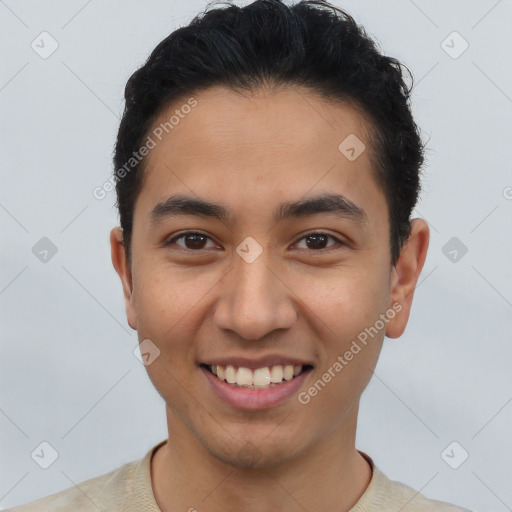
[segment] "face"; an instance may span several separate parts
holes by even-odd
[[[148,154],[143,186],[135,205],[131,267],[126,264],[119,229],[112,231],[113,260],[123,282],[129,324],[160,353],[147,368],[150,378],[167,404],[169,427],[217,459],[239,467],[273,467],[304,455],[326,441],[354,431],[359,399],[373,372],[386,330],[393,337],[401,334],[407,320],[413,286],[422,265],[420,250],[394,268],[390,259],[389,226],[386,198],[375,179],[370,160],[371,143],[361,114],[349,105],[334,104],[298,88],[278,92],[258,91],[248,97],[217,86],[194,95],[196,107],[179,110],[188,100],[171,105],[154,124],[156,128],[177,110],[188,112]],[[356,154],[365,146],[358,158],[341,143],[350,135]]]

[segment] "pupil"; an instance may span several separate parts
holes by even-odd
[[[325,248],[325,243],[328,237],[325,235],[311,235],[306,238],[307,242],[307,246],[314,249]],[[204,247],[206,236],[199,234],[192,234],[186,236],[186,246],[192,245],[192,248],[198,248],[200,249]],[[314,243],[310,243],[312,239]]]
[[[326,245],[322,242],[326,242],[328,236],[324,235],[311,235],[306,238],[307,244],[309,248],[325,248],[323,247],[319,247],[319,245],[321,246]],[[317,241],[312,244],[308,243],[310,242],[308,241],[312,239],[317,239],[315,240]],[[320,238],[321,240],[320,244],[317,243]]]
[[[207,237],[203,236],[205,235],[197,234],[186,235],[186,246],[191,245],[187,242],[190,242],[192,239],[192,248],[200,248],[199,249],[203,248],[205,240],[203,240]],[[201,241],[197,242],[199,241],[197,240],[202,238],[202,244]],[[197,244],[201,246],[197,247]]]

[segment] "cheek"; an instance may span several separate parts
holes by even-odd
[[[187,318],[193,315],[194,308],[207,291],[206,284],[199,279],[190,280],[184,277],[183,273],[178,273],[162,267],[146,265],[134,276],[134,299],[139,335],[155,340],[163,350],[169,345],[169,340],[183,337],[177,335],[182,332],[187,323]]]
[[[320,279],[316,275],[308,279],[304,279],[301,286],[302,290],[298,295],[307,299],[303,300],[308,306],[331,330],[331,334],[335,335],[341,340],[356,336],[361,330],[372,325],[387,306],[388,289],[385,278],[368,272],[356,272],[352,269],[346,269]]]
[[[310,309],[316,313],[321,320],[316,322],[322,330],[319,339],[323,347],[322,359],[317,378],[328,372],[324,379],[330,382],[321,390],[325,400],[318,400],[318,407],[326,408],[322,413],[329,414],[328,403],[348,404],[363,391],[371,378],[381,349],[385,331],[381,321],[376,325],[387,306],[387,289],[385,285],[385,277],[367,273],[357,274],[347,271],[345,275],[338,274],[338,279],[331,278],[329,287],[315,286],[313,279],[310,285]],[[320,382],[317,387],[323,387]]]

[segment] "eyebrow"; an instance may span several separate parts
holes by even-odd
[[[277,222],[285,219],[316,215],[317,214],[326,214],[363,223],[367,218],[365,211],[343,195],[337,194],[323,194],[293,202],[282,202],[274,212],[274,220]],[[155,224],[166,218],[189,215],[210,217],[228,221],[234,219],[231,211],[220,204],[184,195],[179,194],[170,197],[156,205],[150,213],[150,220]]]

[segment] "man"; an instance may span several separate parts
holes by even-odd
[[[409,108],[409,94],[399,62],[380,54],[371,40],[349,15],[319,0],[287,6],[278,0],[259,0],[243,8],[232,6],[214,9],[164,39],[127,83],[125,112],[119,130],[114,162],[121,226],[111,231],[112,261],[122,283],[128,323],[137,332],[150,379],[165,401],[169,436],[142,459],[16,510],[131,511],[390,511],[457,511],[459,507],[429,499],[403,484],[389,480],[355,444],[359,400],[374,370],[385,337],[398,338],[406,327],[417,281],[426,257],[430,230],[424,220],[409,220],[419,193],[419,175],[423,160],[423,147]]]

